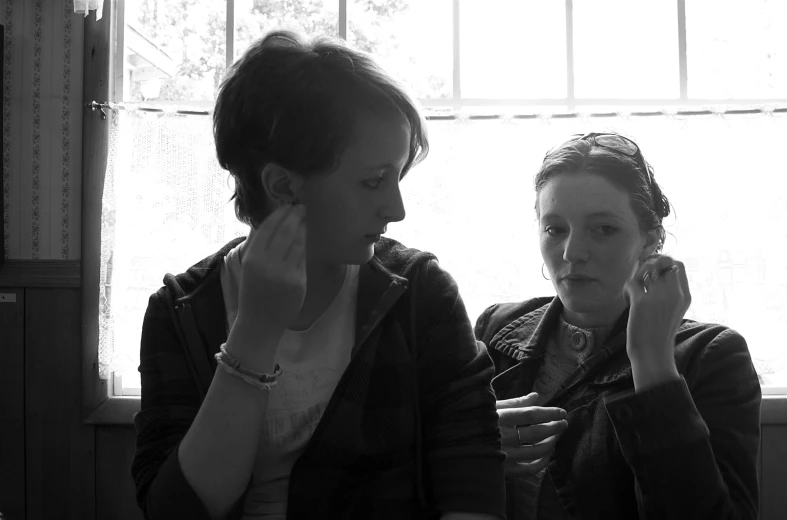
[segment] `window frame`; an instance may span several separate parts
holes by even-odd
[[[82,280],[82,303],[83,415],[85,424],[133,424],[133,416],[141,407],[140,389],[124,390],[121,376],[115,372],[106,380],[100,379],[98,369],[98,305],[101,239],[100,234],[104,173],[106,168],[109,139],[109,119],[88,112],[83,124]],[[679,19],[678,23],[680,83],[680,97],[672,99],[582,99],[573,97],[573,0],[566,0],[567,52],[567,97],[559,99],[471,99],[461,97],[460,64],[460,0],[453,0],[453,97],[449,99],[420,99],[426,109],[452,107],[457,110],[470,106],[563,106],[571,110],[581,107],[598,105],[611,106],[684,106],[729,105],[741,107],[755,103],[787,104],[787,99],[755,99],[713,100],[689,98],[687,94],[687,74],[685,0],[677,0]],[[85,24],[83,93],[86,109],[97,110],[96,102],[123,100],[123,68],[115,65],[123,63],[124,36],[118,28],[124,25],[124,0],[108,0],[104,6],[104,15],[101,20]],[[787,388],[764,386],[760,424],[787,424]],[[228,11],[226,57],[228,64],[234,55],[234,0],[226,0]],[[347,0],[337,0],[339,4],[339,36],[346,39],[347,25]],[[144,103],[157,112],[156,103]],[[110,107],[123,108],[121,102]],[[189,112],[195,114],[194,106]]]
[[[577,98],[575,94],[574,25],[573,8],[574,0],[565,0],[566,70],[566,96],[561,98],[463,98],[461,92],[461,0],[452,0],[452,44],[453,48],[452,81],[452,97],[444,99],[419,98],[421,105],[427,108],[442,108],[451,107],[457,110],[467,107],[555,106],[566,107],[570,113],[580,107],[605,106],[634,107],[657,106],[708,106],[719,105],[746,106],[754,104],[787,104],[787,98],[755,98],[713,99],[688,97],[688,69],[687,46],[686,0],[675,0],[677,8],[678,65],[679,96],[672,98]],[[229,67],[234,60],[235,0],[226,0],[225,67]],[[347,0],[332,0],[338,2],[338,37],[347,40]],[[115,82],[113,101],[121,103],[123,99],[122,67],[118,67],[120,72],[113,70]],[[115,48],[116,64],[123,64],[123,31],[116,30],[118,40]],[[124,23],[124,0],[112,0],[117,4],[116,29]],[[154,108],[158,102],[152,101],[143,103]],[[212,102],[204,102],[205,107],[212,106]]]
[[[104,379],[99,378],[98,347],[98,325],[101,235],[101,208],[109,142],[109,120],[88,111],[83,120],[82,148],[83,158],[82,203],[81,315],[82,333],[82,402],[83,422],[87,424],[133,424],[133,415],[140,409],[141,401],[137,396],[114,396],[114,378]],[[114,47],[118,0],[111,0],[104,3],[102,19],[84,24],[83,96],[86,110],[97,111],[90,101],[111,99],[115,81],[114,65],[118,51]]]

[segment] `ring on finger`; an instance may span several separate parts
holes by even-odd
[[[520,447],[530,445],[530,443],[524,442],[522,441],[520,433],[520,425],[516,425],[515,428],[517,433],[517,437],[519,444]]]
[[[653,274],[651,271],[647,271],[643,274],[642,278],[643,290],[647,295],[648,291],[648,285],[651,280],[654,279]]]
[[[650,281],[654,281],[662,276],[667,274],[671,272],[676,272],[680,270],[680,267],[677,265],[671,265],[671,266],[663,270],[659,273],[655,273],[655,274],[651,271],[646,271],[642,277],[643,289],[646,294],[648,293],[648,286]]]

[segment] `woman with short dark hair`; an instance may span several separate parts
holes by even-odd
[[[140,358],[142,406],[135,418],[137,445],[132,467],[139,504],[148,519],[421,518],[492,519],[504,516],[503,455],[491,382],[494,367],[483,345],[478,345],[455,281],[432,256],[381,236],[389,224],[406,218],[399,182],[429,150],[422,116],[409,96],[367,56],[326,38],[307,43],[291,32],[273,32],[252,46],[229,72],[220,89],[213,118],[218,162],[234,176],[236,216],[250,226],[249,237],[235,239],[179,276],[166,275],[164,287],[151,297],[143,325]]]

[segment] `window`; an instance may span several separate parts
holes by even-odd
[[[373,53],[384,67],[407,84],[428,110],[432,148],[429,158],[402,185],[409,218],[390,227],[389,235],[410,246],[433,251],[457,280],[472,321],[491,303],[554,293],[551,283],[541,278],[541,260],[535,237],[532,178],[546,150],[572,133],[594,128],[613,128],[636,137],[677,213],[664,221],[669,235],[665,250],[687,265],[694,299],[687,318],[724,323],[744,334],[765,388],[787,387],[787,357],[760,324],[787,325],[787,261],[772,252],[771,245],[786,240],[787,208],[783,199],[784,168],[774,151],[781,145],[776,136],[787,135],[787,14],[784,2],[757,0],[746,4],[705,0],[658,2],[611,0],[521,0],[224,0],[119,0],[117,66],[114,99],[121,109],[114,145],[114,243],[109,274],[112,313],[103,364],[114,373],[117,395],[138,395],[139,333],[148,296],[160,286],[164,272],[178,273],[246,231],[233,216],[227,174],[216,165],[208,114],[225,68],[261,34],[278,27],[291,27],[309,35],[330,34],[345,37],[351,45]],[[470,251],[449,238],[461,233],[475,245]],[[166,240],[176,227],[185,239],[174,244]]]

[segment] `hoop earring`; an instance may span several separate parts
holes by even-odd
[[[542,277],[546,280],[551,281],[551,279],[547,277],[544,273],[544,271],[545,263],[542,263],[542,267],[541,271],[542,273]]]

